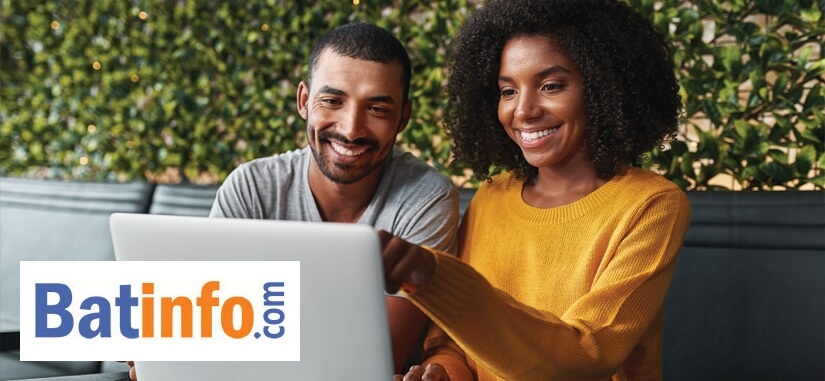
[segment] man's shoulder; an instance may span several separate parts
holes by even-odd
[[[405,179],[411,182],[419,182],[428,186],[439,192],[454,190],[455,186],[449,178],[430,165],[416,157],[412,154],[397,147],[393,148],[393,163],[395,170],[396,177]]]
[[[236,184],[233,186],[240,186],[258,188],[265,188],[280,187],[286,184],[290,184],[302,178],[301,171],[303,167],[304,153],[304,149],[298,149],[271,156],[257,158],[241,164],[232,171],[226,181],[227,183]]]
[[[236,171],[249,175],[257,176],[266,173],[271,173],[275,171],[282,172],[290,168],[300,168],[304,159],[306,148],[301,148],[270,156],[257,158],[241,164],[236,169]]]

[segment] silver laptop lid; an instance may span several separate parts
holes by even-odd
[[[137,214],[113,214],[110,223],[116,258],[120,261],[182,261],[187,260],[210,261],[300,261],[301,295],[301,362],[137,362],[138,380],[151,381],[192,379],[199,380],[316,380],[327,379],[388,380],[392,378],[392,359],[386,308],[383,290],[383,274],[378,237],[373,228],[365,225],[284,221],[225,219]]]

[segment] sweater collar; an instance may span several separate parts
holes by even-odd
[[[554,223],[563,222],[582,217],[595,209],[604,205],[612,199],[616,197],[616,193],[620,190],[632,175],[633,168],[623,170],[606,183],[586,196],[570,204],[546,209],[533,207],[524,202],[522,195],[523,181],[515,179],[511,174],[507,176],[504,195],[504,203],[517,218],[538,223]]]

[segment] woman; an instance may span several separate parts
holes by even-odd
[[[690,207],[685,193],[659,175],[633,167],[644,153],[675,133],[681,104],[668,46],[649,22],[622,2],[608,0],[492,0],[468,18],[454,42],[446,124],[458,162],[470,166],[484,182],[468,208],[460,232],[459,259],[431,249],[416,246],[381,231],[388,291],[402,287],[410,299],[437,323],[427,339],[424,366],[412,368],[404,380],[420,379],[541,380],[634,380],[661,379],[662,308],[678,254],[689,223]]]

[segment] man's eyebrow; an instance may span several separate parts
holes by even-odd
[[[388,95],[381,95],[379,96],[373,96],[368,98],[369,101],[376,102],[380,102],[384,103],[395,104],[395,99]]]
[[[342,90],[325,85],[320,88],[319,93],[341,96],[347,96],[346,92]],[[388,95],[377,95],[368,98],[369,101],[374,102],[379,102],[383,103],[396,104],[395,99]]]
[[[330,87],[325,85],[326,86],[322,86],[319,90],[319,93],[332,94],[330,95],[347,96],[346,92],[342,91],[342,90]]]

